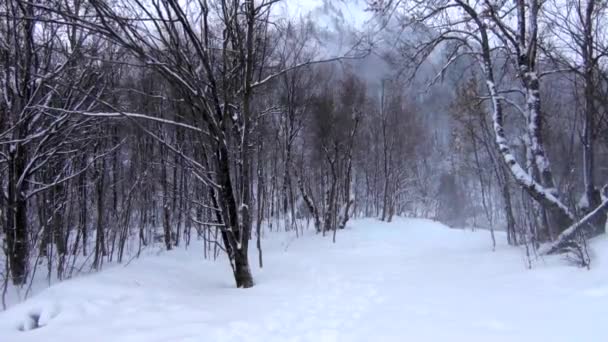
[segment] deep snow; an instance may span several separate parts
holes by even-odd
[[[492,253],[489,232],[455,230],[427,220],[399,219],[390,224],[367,219],[353,221],[347,230],[339,232],[336,244],[311,232],[298,239],[291,233],[270,233],[264,241],[265,269],[253,266],[256,283],[255,288],[244,290],[234,288],[229,267],[225,261],[203,262],[201,249],[178,250],[133,261],[128,267],[116,266],[98,273],[58,284],[0,314],[0,342],[35,341],[87,342],[100,341],[211,341],[215,342],[234,341],[493,341],[608,341],[608,239],[602,237],[592,243],[595,252],[591,271],[569,266],[560,256],[537,261],[532,270],[527,270],[523,250],[499,244],[496,251]],[[33,330],[23,331],[37,319],[43,326]],[[255,248],[251,248],[252,264],[257,258]]]

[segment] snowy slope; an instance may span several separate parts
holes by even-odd
[[[520,250],[501,245],[491,253],[489,233],[453,230],[427,220],[400,219],[388,225],[374,220],[353,221],[349,229],[339,234],[337,243],[310,233],[296,240],[291,234],[270,234],[265,243],[265,269],[254,268],[257,284],[253,289],[240,290],[233,287],[228,265],[223,262],[203,262],[200,250],[175,251],[134,261],[127,267],[115,267],[97,274],[61,283],[0,314],[0,342],[35,341],[87,342],[100,341],[212,341],[216,342],[231,341],[474,341],[608,341],[608,330],[605,324],[608,314],[608,239],[594,241],[594,249],[604,253],[595,257],[594,267],[589,271],[567,266],[558,257],[539,262],[533,270],[527,270]],[[30,316],[38,317],[42,327],[28,331],[18,330],[32,324]]]

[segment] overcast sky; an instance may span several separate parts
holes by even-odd
[[[276,7],[277,14],[290,17],[295,17],[304,16],[311,14],[316,23],[321,26],[327,26],[331,25],[331,21],[336,18],[340,18],[346,24],[356,27],[360,27],[370,17],[369,13],[365,11],[366,4],[365,0],[286,0],[279,3]]]

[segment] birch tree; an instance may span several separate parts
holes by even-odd
[[[566,246],[581,226],[571,209],[564,203],[557,192],[551,165],[545,151],[542,127],[544,114],[541,107],[540,85],[542,73],[539,69],[539,20],[543,3],[537,0],[506,2],[453,0],[455,1],[394,1],[372,2],[371,7],[381,13],[392,13],[391,9],[397,9],[412,30],[419,24],[425,25],[425,29],[418,37],[404,43],[414,52],[410,56],[414,62],[419,63],[442,49],[448,57],[437,78],[454,63],[465,56],[473,57],[482,71],[492,106],[492,117],[496,148],[514,180],[546,210],[549,223],[547,236],[556,240],[543,252],[554,252]],[[505,105],[514,106],[524,115],[526,122],[526,146],[530,154],[531,169],[524,168],[512,151],[510,139],[505,128]],[[523,96],[523,105],[512,102],[506,96],[512,89],[501,89],[495,69],[510,66],[521,85],[516,91]]]

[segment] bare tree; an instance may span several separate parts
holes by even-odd
[[[493,105],[493,123],[496,146],[497,150],[512,176],[523,189],[540,204],[547,214],[549,232],[543,236],[557,240],[546,252],[554,252],[572,236],[572,227],[578,227],[575,215],[558,195],[552,170],[544,148],[542,126],[544,114],[541,109],[540,81],[542,74],[539,70],[539,16],[541,12],[542,3],[536,0],[497,3],[488,1],[473,4],[467,1],[454,0],[449,2],[441,1],[419,1],[376,3],[372,4],[379,12],[395,6],[405,12],[415,14],[410,23],[412,26],[422,22],[428,28],[422,36],[409,44],[412,60],[419,63],[438,50],[444,48],[448,58],[438,77],[449,67],[464,56],[474,57],[483,73],[488,93]],[[528,170],[523,168],[512,151],[510,141],[506,134],[504,104],[517,108],[525,116],[526,124],[525,140],[532,167]],[[501,89],[495,74],[497,68],[503,66],[512,70],[513,74],[520,82],[520,89],[515,90],[523,95],[525,106],[520,106],[505,97],[512,89]],[[508,20],[510,12],[516,16],[514,21]]]
[[[545,20],[550,21],[547,27],[551,35],[546,41],[544,51],[556,65],[557,71],[574,75],[574,82],[582,84],[581,96],[582,102],[583,130],[581,136],[583,155],[583,167],[584,195],[580,202],[583,212],[587,213],[601,204],[600,192],[596,184],[596,167],[595,158],[599,123],[606,114],[606,109],[601,99],[606,96],[603,89],[601,74],[605,72],[601,67],[602,60],[606,57],[604,53],[608,47],[602,32],[603,27],[606,23],[606,11],[608,6],[605,2],[593,0],[585,1],[567,1],[563,3],[552,2],[547,5],[547,15]],[[591,223],[594,227],[594,234],[602,232],[606,221],[606,215],[598,215]]]
[[[72,110],[92,110],[97,104],[89,98],[103,91],[104,87],[103,73],[91,61],[85,62],[82,56],[87,53],[95,53],[98,47],[88,42],[88,33],[76,26],[66,27],[56,22],[59,18],[54,14],[41,10],[33,4],[25,1],[14,0],[2,3],[0,61],[3,68],[0,74],[0,100],[5,111],[3,129],[0,133],[0,144],[3,148],[1,163],[7,166],[8,180],[6,191],[2,194],[5,198],[6,213],[5,232],[8,244],[10,267],[14,284],[19,285],[26,283],[30,250],[30,233],[28,215],[28,204],[29,200],[50,190],[57,195],[65,192],[64,183],[80,175],[91,165],[91,160],[83,164],[77,162],[81,157],[77,146],[87,140],[94,140],[94,135],[87,135],[95,121],[85,117],[73,118],[68,112]],[[45,232],[42,236],[53,237],[61,254],[66,255],[62,217],[65,204],[59,204],[55,217],[44,229],[52,229],[54,232]],[[82,3],[76,0],[67,3],[78,10]],[[106,151],[100,151],[94,159],[102,158]],[[65,197],[59,201],[65,203]]]

